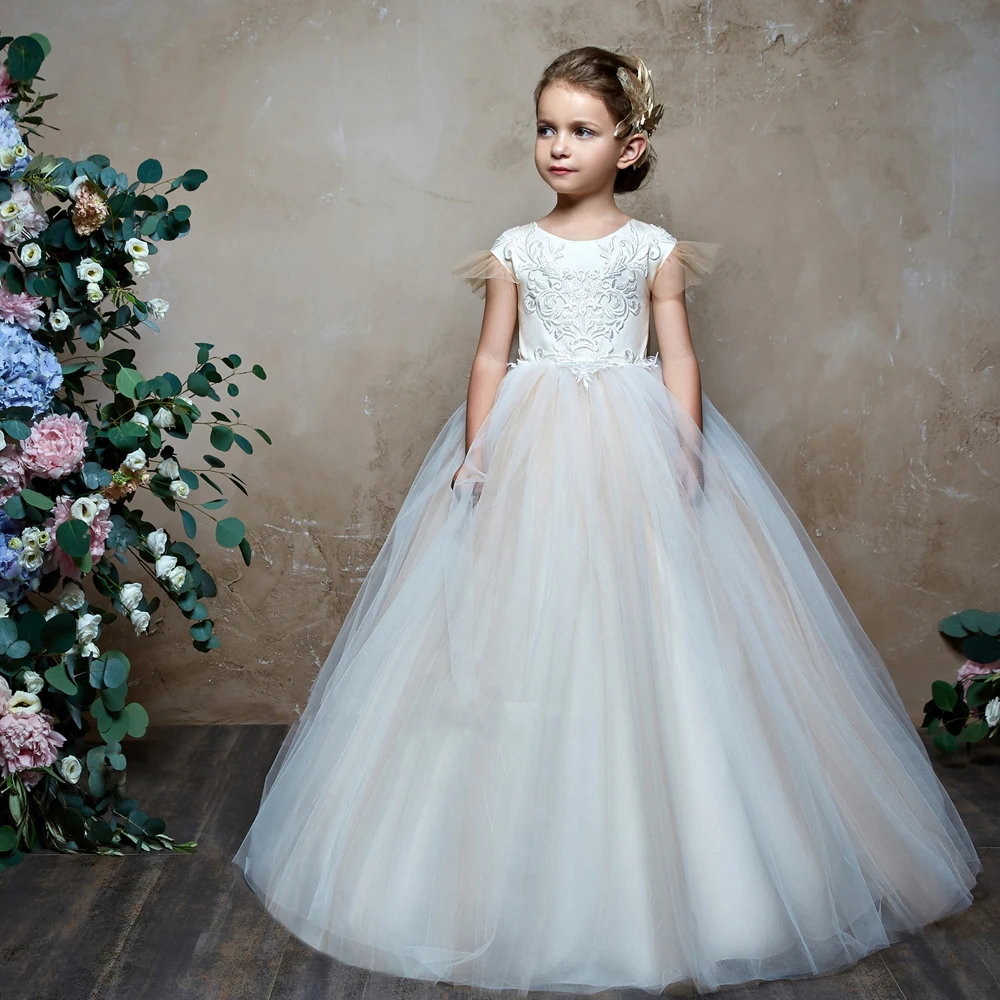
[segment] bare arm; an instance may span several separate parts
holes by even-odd
[[[693,419],[698,428],[702,429],[702,407],[700,371],[689,330],[684,292],[685,279],[683,265],[671,255],[661,264],[653,282],[651,303],[662,365],[663,381],[665,385]]]

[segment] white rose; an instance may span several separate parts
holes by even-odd
[[[58,764],[59,769],[65,779],[72,784],[76,784],[82,775],[82,765],[79,759],[71,754],[62,758]]]
[[[174,590],[180,590],[184,585],[187,571],[185,566],[179,566],[169,571],[166,576],[168,582]]]
[[[42,251],[40,246],[35,242],[30,242],[22,245],[19,251],[19,256],[23,264],[28,267],[33,267],[38,265],[42,259]]]
[[[169,408],[160,406],[157,410],[152,419],[152,423],[159,428],[164,429],[175,426],[176,419],[173,413]]]
[[[88,257],[83,259],[78,263],[76,272],[79,279],[92,283],[98,283],[103,279],[104,271],[102,265],[92,258]]]
[[[105,294],[98,283],[94,282],[89,282],[86,287],[86,296],[88,301],[92,303],[98,303],[104,300]]]
[[[89,642],[97,638],[99,631],[101,620],[101,615],[89,613],[85,613],[77,618],[77,642],[82,644]]]
[[[995,697],[987,703],[985,710],[985,717],[987,722],[990,727],[996,726],[1000,721],[1000,697]]]
[[[147,461],[147,457],[145,453],[142,449],[136,449],[126,455],[122,463],[123,466],[133,472],[140,472],[146,467]]]
[[[179,477],[180,471],[177,461],[173,458],[168,458],[159,462],[157,466],[157,472],[162,476],[169,479],[175,479]]]
[[[119,595],[119,600],[123,607],[130,613],[136,609],[143,599],[142,587],[141,583],[135,582],[130,582],[122,585]]]
[[[147,305],[150,313],[154,319],[159,320],[164,317],[169,307],[169,303],[164,299],[156,297],[148,301]]]
[[[69,316],[61,309],[56,309],[50,313],[49,320],[50,325],[53,331],[61,331],[65,329],[69,326]]]
[[[67,192],[70,198],[75,199],[79,188],[86,183],[88,179],[84,174],[75,178],[68,187]]]
[[[125,245],[125,251],[135,259],[148,257],[148,244],[144,241],[138,238],[130,238]]]
[[[8,200],[0,203],[0,220],[5,222],[16,219],[21,213],[21,206],[13,199]]]
[[[157,578],[162,578],[176,567],[178,561],[176,556],[170,555],[162,555],[155,560],[154,572]]]
[[[170,483],[169,490],[172,496],[176,499],[185,499],[190,493],[190,487],[186,482],[180,479],[176,479]]]
[[[9,616],[9,607],[8,603],[5,598],[0,598],[0,618],[5,618]]]
[[[100,650],[94,642],[90,641],[79,648],[79,655],[82,657],[87,657],[96,658],[100,656]]]
[[[76,583],[70,582],[64,586],[59,599],[58,604],[61,609],[65,611],[77,611],[86,605],[87,601],[84,591]]]
[[[43,690],[45,683],[43,677],[33,670],[25,670],[23,681],[24,690],[31,694],[36,694]]]
[[[144,414],[140,412],[135,412],[130,419],[131,421],[145,428],[149,428],[149,418]]]
[[[28,716],[36,714],[42,707],[41,702],[37,694],[29,693],[25,691],[16,691],[11,697],[8,704],[8,712],[13,715],[22,716]]]
[[[52,605],[46,612],[44,616],[46,621],[50,619],[61,612],[61,610],[58,606]]]
[[[166,531],[162,528],[158,528],[146,535],[144,540],[146,545],[154,557],[162,556],[165,551],[168,538]]]
[[[7,440],[4,432],[0,429],[0,452],[5,448],[7,444]]]
[[[0,148],[0,169],[9,171],[14,168],[17,158],[13,147]]]
[[[150,265],[146,262],[142,260],[135,260],[132,266],[133,276],[139,278],[147,276],[150,272]]]
[[[147,632],[150,621],[150,616],[149,612],[137,609],[131,613],[130,619],[134,627],[135,634],[139,635]]]
[[[70,511],[70,515],[74,518],[85,521],[89,526],[97,514],[99,509],[98,505],[90,495],[85,495],[76,499],[71,506]]]

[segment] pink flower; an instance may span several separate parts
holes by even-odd
[[[5,777],[12,773],[50,765],[58,758],[57,749],[65,743],[65,737],[52,728],[49,716],[42,711],[28,716],[21,716],[8,713],[0,717],[0,776]],[[23,777],[24,784],[31,788],[43,775],[39,772]]]
[[[91,537],[91,556],[95,562],[103,555],[106,541],[111,529],[110,506],[96,513],[90,525]],[[68,555],[55,543],[49,551],[49,556],[44,567],[46,572],[57,566],[63,575],[77,581],[82,577],[81,570],[72,562],[72,558]],[[56,499],[52,515],[45,523],[54,541],[58,526],[69,518],[72,505],[75,501],[72,497],[61,496]]]
[[[8,708],[8,704],[12,693],[9,684],[5,678],[0,675],[0,716],[6,715]]]
[[[34,331],[40,328],[44,315],[42,308],[43,298],[26,294],[13,294],[0,285],[0,319],[10,323],[15,323],[27,330]]]
[[[975,677],[989,674],[1000,671],[1000,663],[986,664],[979,663],[968,658],[959,669],[957,679],[963,683],[963,690],[967,691],[969,686]]]
[[[7,480],[6,484],[0,483],[0,503],[19,493],[27,483],[27,477],[21,458],[20,444],[11,439],[4,448],[0,450],[0,475]]]
[[[16,96],[17,91],[10,78],[8,68],[4,63],[0,63],[0,103],[6,103]]]
[[[32,425],[30,436],[21,443],[22,462],[29,476],[36,476],[49,479],[61,479],[78,470],[83,465],[87,438],[87,422],[76,412],[69,415],[50,413]]]

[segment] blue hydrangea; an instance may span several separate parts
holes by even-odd
[[[61,386],[63,379],[60,362],[53,351],[38,341],[26,330],[17,324],[0,321],[0,409],[13,406],[30,406],[36,416],[49,410],[54,393]]]
[[[15,603],[29,590],[37,589],[42,574],[41,567],[30,571],[21,566],[18,561],[18,551],[10,548],[8,544],[10,538],[19,535],[24,523],[12,519],[0,508],[0,595],[11,604]]]
[[[16,121],[13,116],[8,110],[0,108],[0,148],[12,148],[24,140],[16,125]],[[31,155],[30,151],[24,156],[16,159],[13,167],[9,173],[13,174],[23,170],[31,160]]]

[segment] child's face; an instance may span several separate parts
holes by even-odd
[[[535,157],[536,167],[543,178],[557,192],[571,194],[586,194],[613,185],[617,171],[630,165],[641,155],[647,140],[642,132],[625,138],[614,138],[615,122],[603,101],[589,92],[556,83],[546,87],[539,96],[536,127]]]

